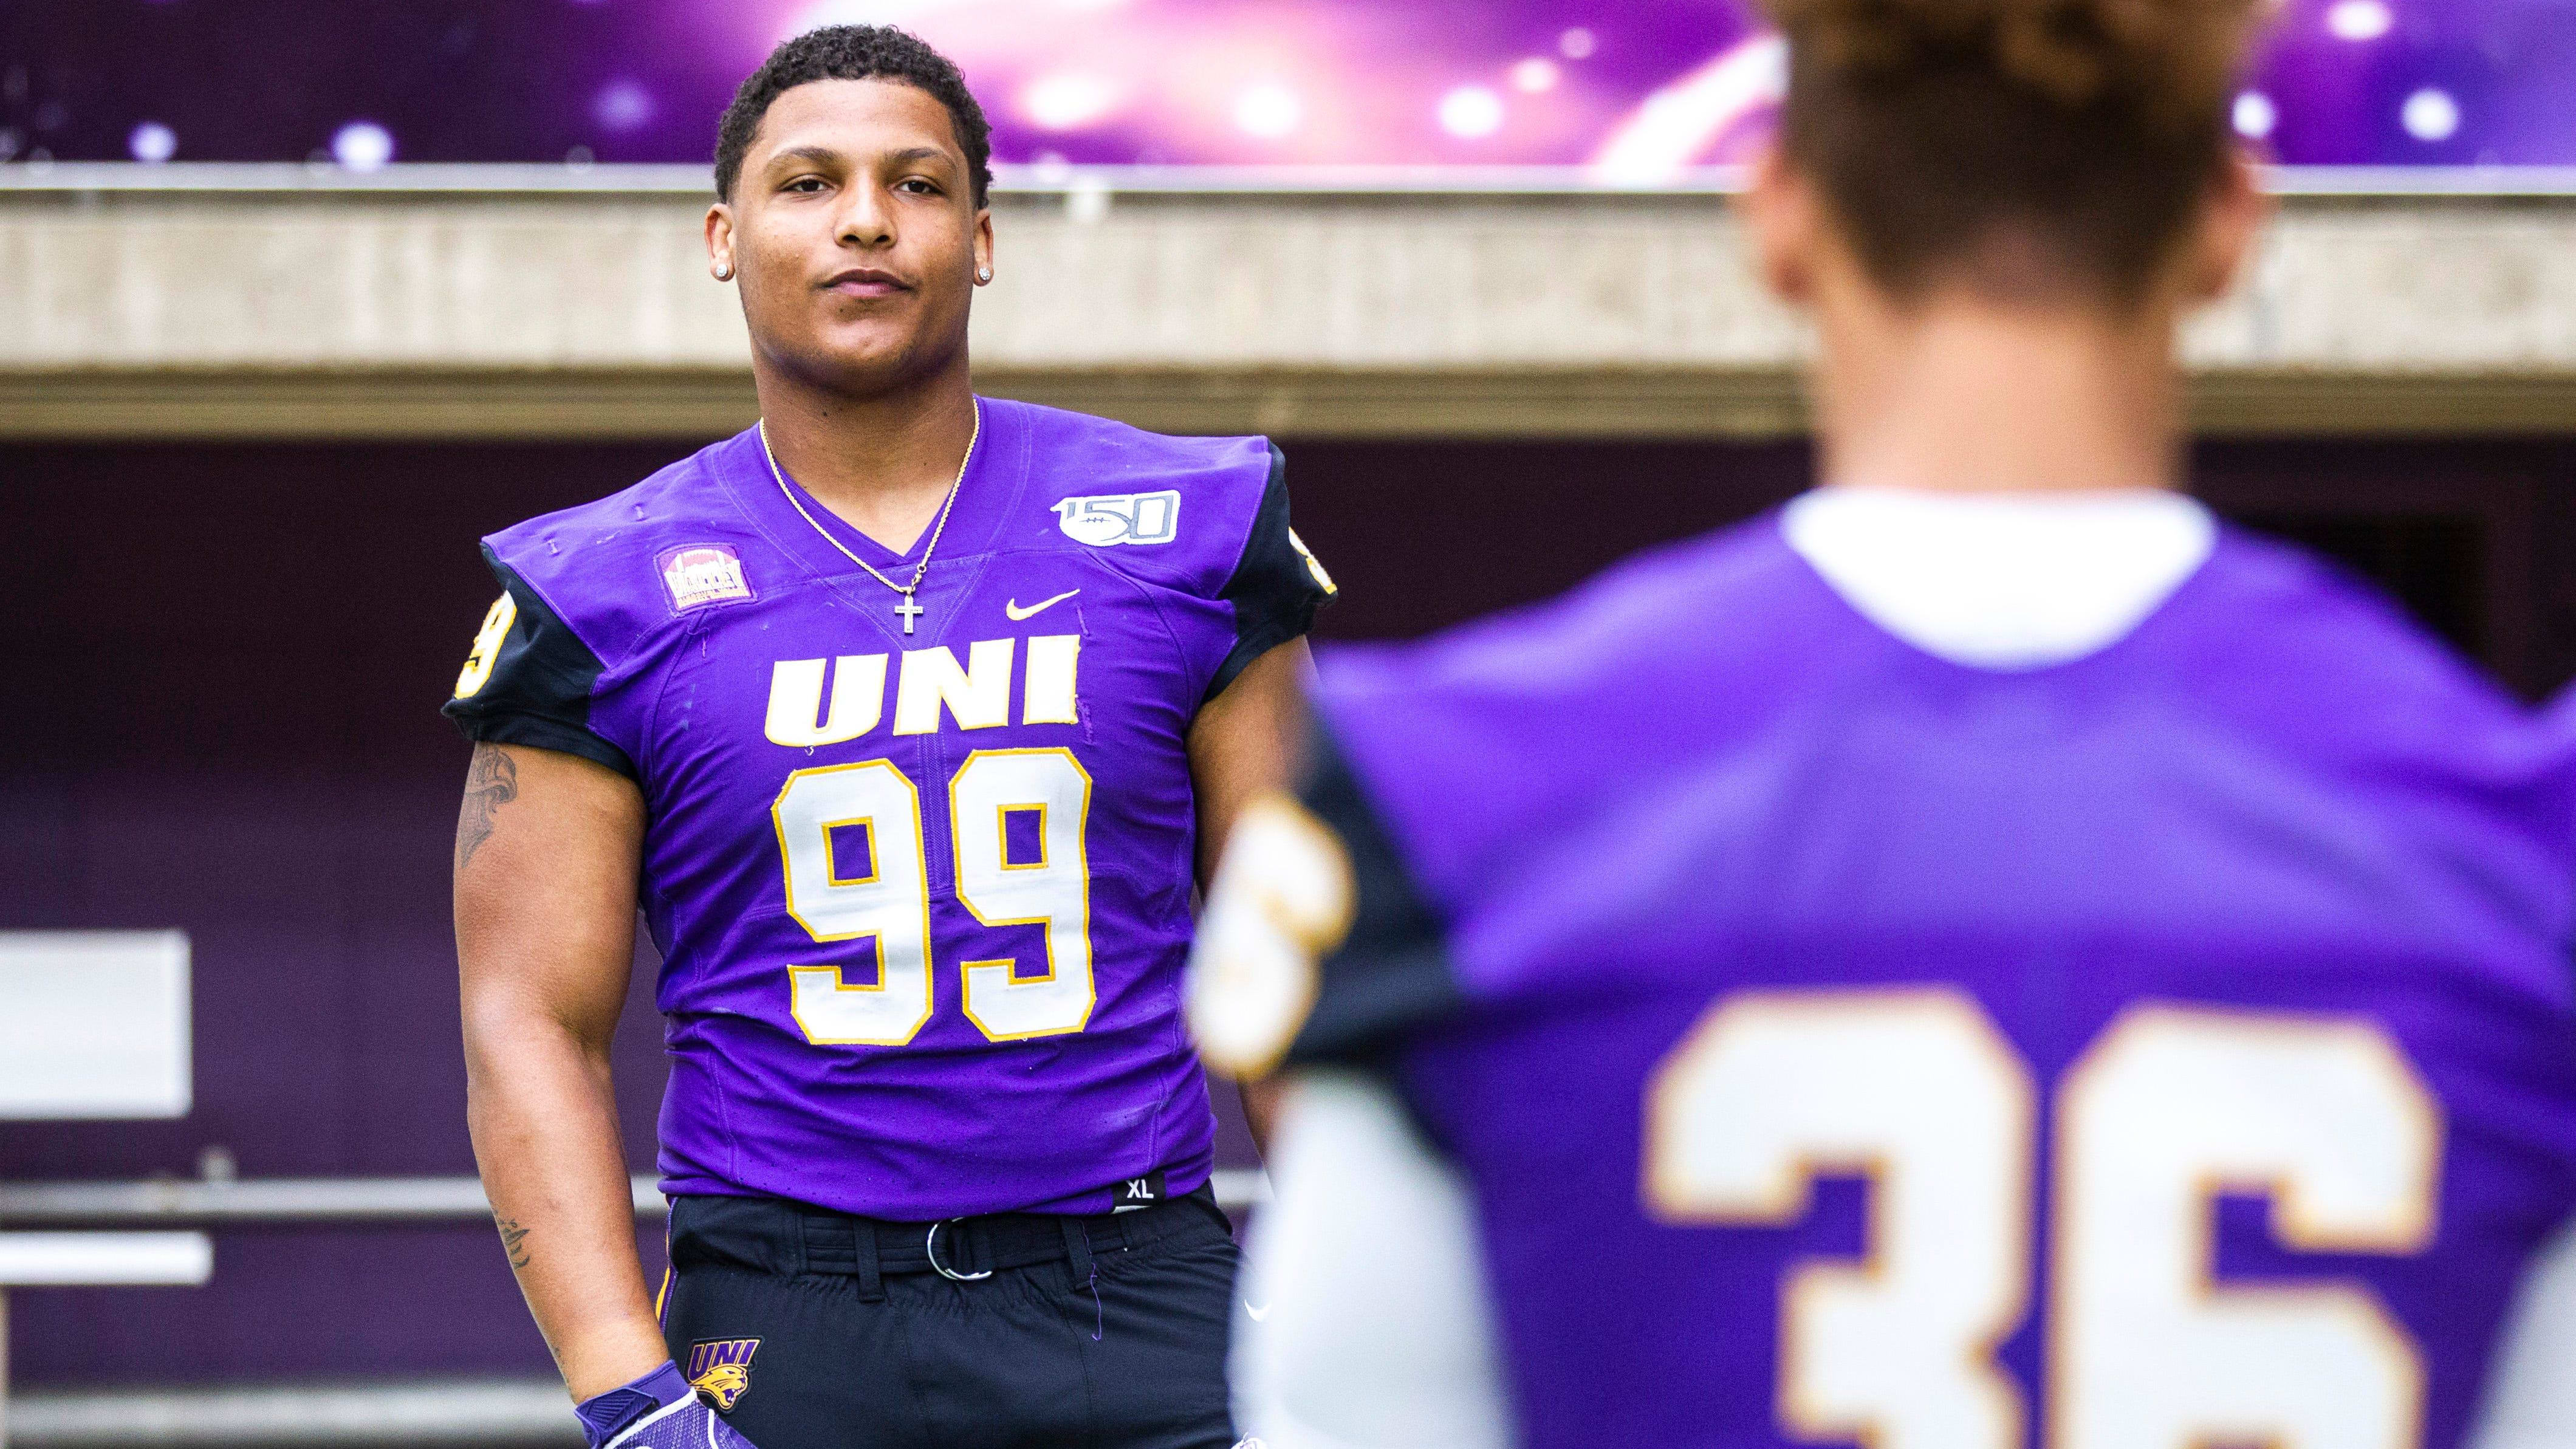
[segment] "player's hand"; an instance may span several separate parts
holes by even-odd
[[[733,1429],[715,1411],[693,1396],[682,1403],[671,1405],[645,1417],[607,1443],[602,1449],[756,1449],[747,1438]]]
[[[577,1409],[592,1449],[756,1449],[747,1438],[731,1428],[692,1388],[675,1365],[666,1362],[654,1371],[622,1387],[584,1401]]]

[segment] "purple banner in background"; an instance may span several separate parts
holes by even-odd
[[[703,161],[728,93],[776,41],[808,25],[880,20],[913,28],[958,58],[994,117],[999,159],[1044,164],[1579,166],[1609,180],[1644,182],[1736,155],[1761,132],[1778,84],[1778,53],[1734,0],[1453,0],[1437,5],[1334,0],[492,0],[352,5],[343,0],[96,0],[0,7],[0,159],[314,160],[365,169],[397,161]],[[2236,105],[2237,125],[2295,165],[2576,165],[2576,0],[2287,0],[2271,46]]]

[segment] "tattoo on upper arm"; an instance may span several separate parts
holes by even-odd
[[[460,816],[456,846],[456,868],[463,869],[494,831],[497,812],[519,794],[515,763],[502,748],[486,743],[476,744]]]
[[[525,1246],[530,1230],[513,1219],[499,1218],[496,1222],[509,1261],[514,1270],[527,1268],[532,1261],[532,1256]]]

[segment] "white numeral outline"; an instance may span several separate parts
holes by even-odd
[[[460,700],[472,698],[487,684],[518,613],[515,596],[505,591],[489,609],[472,643],[468,658],[461,670],[453,691],[453,697]]]
[[[1274,791],[1255,797],[1239,812],[1199,926],[1185,988],[1191,1031],[1207,1061],[1225,1075],[1248,1081],[1268,1076],[1289,1051],[1317,996],[1317,962],[1340,945],[1353,925],[1357,891],[1348,854],[1337,836],[1288,794]]]
[[[1778,1416],[1799,1438],[1859,1441],[1879,1449],[2020,1444],[2024,1414],[2019,1395],[1992,1355],[2028,1311],[2028,1166],[2037,1126],[2027,1070],[1976,1004],[1951,991],[1745,994],[1713,1008],[1661,1065],[1648,1088],[1645,1200],[1664,1222],[1783,1228],[1804,1219],[1817,1178],[1860,1175],[1870,1182],[1870,1229],[1864,1261],[1808,1260],[1789,1272],[1780,1292]]]
[[[808,1043],[820,1046],[903,1046],[912,1041],[935,1013],[934,947],[927,849],[918,787],[891,761],[875,760],[798,770],[787,777],[772,806],[786,912],[816,943],[874,941],[878,980],[854,985],[837,965],[787,966],[789,1014]],[[962,1010],[987,1039],[998,1042],[1082,1032],[1095,1006],[1087,834],[1093,779],[1067,748],[984,750],[971,753],[950,783],[951,840],[957,901],[984,927],[1043,926],[1047,972],[1021,978],[1012,957],[960,962]],[[1014,865],[1007,859],[1007,818],[1020,808],[1040,814],[1041,861]],[[866,876],[842,877],[831,844],[834,830],[865,829],[871,864]],[[986,777],[1041,760],[1063,768],[1041,773],[1035,789],[988,786]],[[969,812],[993,822],[989,840],[964,829]],[[1065,906],[1036,912],[1029,904]]]
[[[2258,1443],[2358,1449],[2403,1449],[2420,1439],[2425,1373],[2420,1354],[2367,1285],[2323,1280],[2288,1286],[2215,1282],[2214,1215],[2222,1194],[2265,1198],[2274,1240],[2294,1252],[2414,1256],[2435,1239],[2445,1123],[2437,1100],[2402,1053],[2376,1025],[2349,1020],[2201,1010],[2149,1004],[2126,1010],[2068,1072],[2060,1085],[2048,1392],[2053,1443],[2071,1449],[2187,1449],[2205,1443]],[[2319,1130],[2340,1115],[2344,1131]]]
[[[2389,1034],[2367,1019],[2141,1004],[2122,1013],[2063,1076],[2056,1097],[2043,1441],[2057,1449],[2197,1449],[2211,1443],[2262,1443],[2290,1449],[2407,1449],[2421,1438],[2425,1374],[2420,1352],[2367,1285],[2326,1279],[2290,1286],[2215,1283],[2214,1214],[2222,1193],[2265,1196],[2275,1240],[2295,1252],[2411,1256],[2435,1242],[2445,1126],[2441,1104]],[[1748,992],[1714,1004],[1661,1062],[1644,1090],[1641,1201],[1649,1216],[1680,1225],[1784,1228],[1804,1219],[1816,1177],[1859,1175],[1870,1184],[1870,1226],[1864,1260],[1802,1261],[1782,1282],[1777,1414],[1787,1437],[1904,1449],[2018,1449],[2026,1409],[1994,1353],[2028,1318],[2034,1155],[2032,1074],[1971,996],[1938,991]],[[1924,1175],[1957,1178],[1939,1193],[1967,1212],[1925,1212]],[[1907,1295],[1949,1274],[1949,1297]]]
[[[1084,1030],[1096,1001],[1090,933],[1087,827],[1093,780],[1068,748],[1049,747],[972,751],[951,781],[950,795],[956,898],[985,927],[1042,926],[1045,974],[1020,976],[1013,957],[962,961],[963,1010],[988,1039],[999,1042],[1074,1033]],[[1052,782],[1060,791],[1068,781],[1036,782],[1038,788],[986,788],[979,777],[1059,759],[1080,791],[1067,811],[1058,811],[1045,786]],[[1040,815],[1041,860],[1032,865],[1014,865],[1008,860],[1007,815],[1033,807]],[[1072,910],[1014,911],[1011,902],[1041,895],[1071,880]],[[981,855],[987,836],[963,828],[970,795],[977,809],[992,807],[991,860]],[[1051,848],[1058,837],[1067,850]],[[1060,829],[1069,814],[1070,830]]]
[[[849,984],[838,966],[788,966],[790,1013],[809,1042],[818,1045],[907,1045],[933,1014],[930,901],[918,790],[906,776],[889,761],[879,760],[798,770],[785,781],[771,811],[780,847],[787,913],[818,943],[874,940],[879,976],[874,984]],[[864,878],[841,878],[830,840],[833,830],[863,825],[868,833],[872,869]],[[902,908],[918,901],[918,935]]]

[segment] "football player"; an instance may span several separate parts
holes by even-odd
[[[1639,559],[1562,602],[1433,640],[1327,658],[1303,797],[1254,805],[1236,831],[1192,968],[1192,1020],[1212,1058],[1237,1073],[1294,1072],[1244,1296],[1256,1312],[1237,1345],[1238,1417],[1273,1447],[1853,1444],[1889,1449],[2190,1449],[2199,1444],[2454,1449],[2483,1408],[2517,1293],[2576,1206],[2576,746],[2373,594],[2311,556],[2222,527],[2183,492],[2177,317],[2229,286],[2265,209],[2226,123],[2257,0],[1770,0],[1794,57],[1783,133],[1744,210],[1768,284],[1817,320],[1821,488],[1763,520]],[[2568,1344],[2496,1399],[2494,1442],[2567,1442]]]
[[[966,357],[970,295],[996,273],[985,119],[952,65],[902,31],[843,26],[787,42],[745,83],[723,122],[706,237],[713,277],[741,288],[762,422],[613,496],[491,535],[484,552],[502,587],[446,710],[477,743],[454,858],[473,1138],[512,1262],[596,1444],[741,1437],[766,1449],[1055,1444],[1222,1446],[1232,1443],[1223,1373],[1234,1248],[1209,1187],[1214,1120],[1179,1002],[1198,869],[1242,799],[1279,777],[1306,629],[1333,586],[1290,529],[1281,455],[1261,438],[1179,439],[972,393]],[[659,1129],[673,1271],[659,1320],[640,1268],[605,1056],[628,977],[638,905],[662,960],[657,992],[672,1066]]]

